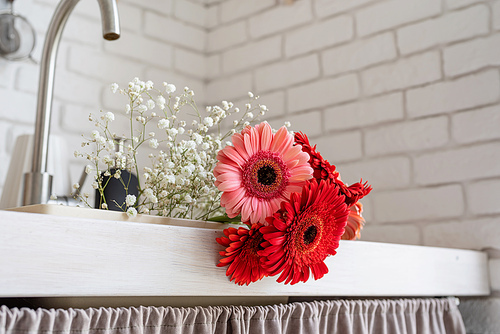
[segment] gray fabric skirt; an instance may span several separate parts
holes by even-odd
[[[3,305],[0,309],[0,334],[129,334],[206,333],[248,334],[261,333],[298,333],[383,334],[388,333],[401,334],[420,333],[439,334],[443,333],[465,334],[463,321],[454,298],[417,298],[411,299],[336,300],[301,302],[279,305],[249,307],[243,306],[223,306],[184,308],[160,307],[100,308],[78,309],[47,309],[9,308]]]

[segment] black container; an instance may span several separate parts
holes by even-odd
[[[104,196],[109,210],[118,211],[122,211],[126,209],[125,200],[127,195],[135,195],[138,199],[139,187],[137,176],[125,170],[121,170],[121,180],[114,177],[116,169],[110,169],[111,176],[107,176],[101,175],[103,179],[102,183],[103,185],[107,184],[104,190]],[[96,190],[94,207],[101,210],[101,205],[104,201],[102,200],[100,191]],[[121,182],[128,184],[128,193]],[[116,204],[122,205],[123,209]]]

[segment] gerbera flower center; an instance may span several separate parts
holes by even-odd
[[[315,240],[317,233],[317,227],[314,225],[310,225],[305,231],[303,235],[303,240],[305,245],[309,245],[310,244]]]
[[[289,169],[284,162],[278,153],[269,151],[259,151],[252,156],[245,164],[243,167],[243,180],[242,184],[249,195],[261,199],[269,200],[281,196],[289,183],[290,173]]]
[[[277,176],[275,172],[274,168],[273,168],[269,166],[264,166],[258,170],[257,175],[258,180],[261,184],[266,185],[270,185],[274,183],[276,179]]]

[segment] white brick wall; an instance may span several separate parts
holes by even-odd
[[[378,32],[437,15],[441,12],[442,5],[440,1],[432,0],[391,0],[389,1],[379,2],[356,11],[356,20],[358,35],[363,36]]]
[[[397,33],[398,39],[398,43],[401,53],[405,54],[414,52],[438,45],[452,42],[469,38],[487,33],[489,29],[489,11],[487,7],[483,5],[479,5],[473,7],[447,14],[435,19],[422,22],[401,28]]]
[[[362,73],[362,77],[363,87],[366,94],[371,95],[407,88],[435,81],[441,78],[441,66],[439,52],[432,51],[407,58],[403,58],[395,62],[375,67],[367,70]]]
[[[444,81],[423,87],[407,91],[406,97],[407,103],[407,111],[411,117],[416,117],[467,109],[497,102],[500,96],[500,83],[498,70],[492,70],[449,81]]]
[[[108,83],[138,76],[159,82],[166,81],[195,89],[198,101],[217,104],[222,100],[245,101],[246,92],[250,90],[262,96],[259,102],[271,108],[266,117],[276,127],[288,120],[292,122],[292,129],[305,131],[327,159],[337,166],[346,182],[357,182],[361,177],[373,184],[374,190],[364,202],[367,223],[361,237],[366,240],[480,249],[500,246],[500,212],[498,208],[500,170],[500,0],[296,0],[292,6],[279,1],[210,0],[204,1],[178,0],[123,0],[119,4],[123,22],[123,39],[112,43],[101,41],[98,7],[90,0],[80,5],[71,17],[60,48],[53,125],[54,131],[68,136],[70,143],[78,140],[71,113],[80,115],[102,108],[121,111],[123,102],[109,92]],[[0,144],[0,157],[8,161],[16,135],[32,130],[38,69],[36,65],[0,61],[0,99],[13,101],[0,109],[0,130],[6,130]],[[26,0],[16,5],[16,9],[33,21],[38,34],[43,35],[56,2],[52,0]]]
[[[340,46],[335,48],[324,51],[322,55],[323,59],[323,67],[326,75],[335,75],[341,73],[359,69],[396,58],[397,53],[393,35],[392,33],[383,33],[370,38],[357,40],[344,46]]]

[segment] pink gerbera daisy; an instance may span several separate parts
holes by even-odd
[[[300,192],[306,180],[311,179],[313,171],[308,163],[309,155],[301,150],[301,146],[294,146],[294,138],[284,126],[273,135],[271,127],[268,123],[264,122],[254,127],[247,126],[241,133],[237,133],[232,136],[233,146],[227,146],[217,154],[218,163],[214,169],[215,184],[222,193],[220,206],[225,207],[227,215],[231,218],[241,214],[242,221],[258,222],[266,224],[265,218],[271,215],[279,209],[282,201],[289,199],[292,192]]]

